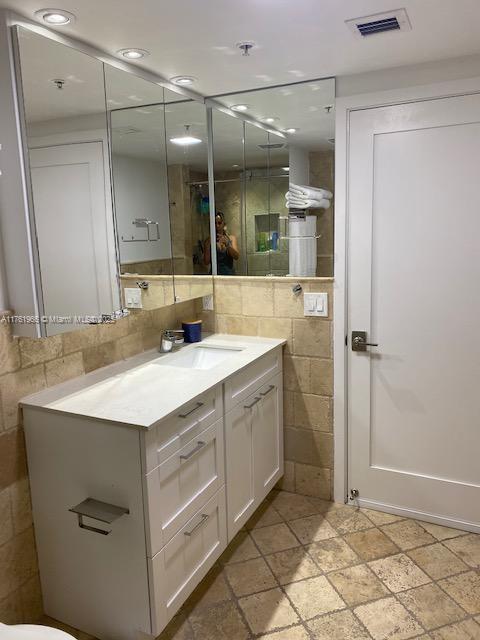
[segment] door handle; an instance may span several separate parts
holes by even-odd
[[[371,343],[367,342],[367,331],[352,331],[352,351],[363,352],[367,351],[367,347],[371,346],[375,347],[380,346],[376,343]]]

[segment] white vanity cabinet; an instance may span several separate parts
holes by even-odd
[[[125,383],[134,384],[134,376],[143,375],[143,368],[133,365],[118,375],[118,369],[103,380],[101,374],[88,374],[95,384],[73,381],[23,400],[23,408],[35,528],[45,613],[102,640],[132,640],[157,637],[220,556],[229,542],[283,474],[282,369],[282,340],[268,342],[262,352],[256,341],[256,351],[239,356],[237,370],[233,367],[210,378],[217,383],[205,389],[206,373],[192,371],[191,389],[201,375],[205,390],[190,397],[187,389],[181,389],[182,404],[147,427],[143,404],[157,385],[149,379],[139,391],[139,405],[130,409],[138,424],[129,424],[118,402],[125,401]],[[158,376],[158,392],[175,384],[171,367],[157,367],[146,361],[146,374]],[[120,399],[109,414],[100,398],[112,398],[118,391]],[[86,405],[86,392],[91,405]]]

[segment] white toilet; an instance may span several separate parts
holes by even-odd
[[[8,626],[0,623],[0,640],[75,640],[72,636],[64,632],[47,626],[31,625],[18,625]]]

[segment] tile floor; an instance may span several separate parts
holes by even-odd
[[[166,640],[325,640],[480,640],[480,536],[436,525],[284,492],[275,491],[236,538],[159,639]],[[87,636],[77,634],[78,639],[87,640]]]

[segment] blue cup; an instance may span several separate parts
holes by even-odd
[[[182,322],[182,328],[184,332],[184,338],[185,342],[190,343],[194,343],[202,341],[201,333],[202,325],[202,320],[190,322]]]

